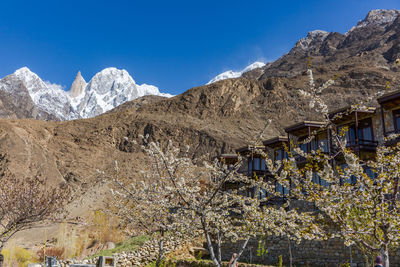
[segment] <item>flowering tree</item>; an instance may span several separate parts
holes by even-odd
[[[145,137],[143,149],[149,157],[150,169],[143,169],[144,176],[140,179],[129,179],[124,182],[117,178],[113,193],[120,216],[134,225],[150,225],[154,228],[169,231],[173,234],[200,235],[204,237],[212,260],[215,266],[222,266],[222,256],[221,247],[226,241],[242,242],[236,257],[230,264],[234,266],[239,259],[251,237],[268,233],[282,234],[294,233],[303,225],[311,225],[305,223],[306,213],[298,213],[285,207],[267,206],[262,206],[260,200],[246,195],[247,188],[261,188],[259,183],[263,179],[252,179],[240,173],[241,159],[235,164],[229,166],[220,160],[208,161],[205,157],[194,160],[188,156],[190,146],[183,152],[169,142],[163,150],[159,143],[149,142]],[[162,250],[158,258],[162,258]],[[231,185],[229,190],[227,184]]]
[[[48,220],[54,219],[64,211],[64,206],[69,199],[69,191],[67,188],[63,189],[50,188],[46,189],[44,184],[36,177],[29,177],[22,179],[16,177],[12,175],[8,175],[0,178],[0,252],[8,240],[16,233],[34,227],[36,223]]]
[[[178,206],[177,199],[172,197],[165,188],[169,185],[162,180],[157,180],[162,173],[160,169],[154,169],[142,172],[143,177],[126,178],[120,177],[116,161],[116,170],[112,192],[112,200],[109,209],[115,213],[119,217],[129,235],[134,235],[140,233],[154,234],[159,233],[153,237],[158,238],[159,250],[156,265],[159,267],[164,257],[164,245],[165,239],[169,236],[175,235],[184,236],[186,230],[188,230],[190,225],[184,225],[184,221],[181,220],[181,212],[175,208]],[[168,236],[164,235],[168,232]]]
[[[332,155],[327,155],[318,150],[305,153],[297,147],[288,153],[289,157],[281,162],[274,163],[270,162],[270,168],[274,172],[278,182],[288,187],[293,201],[302,201],[313,204],[316,208],[315,215],[310,223],[314,224],[319,231],[319,238],[342,237],[346,245],[356,244],[372,252],[381,252],[385,267],[389,267],[389,249],[398,247],[400,238],[399,178],[400,170],[400,146],[390,147],[381,146],[377,148],[375,159],[368,161],[362,161],[353,151],[346,147],[345,129],[337,133],[334,120],[345,115],[344,113],[338,114],[333,118],[328,117],[327,107],[319,95],[326,87],[334,83],[332,79],[319,88],[315,89],[311,70],[307,70],[310,80],[310,91],[302,91],[303,95],[310,97],[310,107],[315,108],[325,118],[326,126],[330,130],[336,152]],[[302,155],[309,162],[304,167],[298,168],[294,154]],[[315,175],[326,181],[327,186],[321,186],[315,183],[313,178]],[[352,107],[352,109],[363,109],[362,103]],[[337,161],[338,157],[342,158],[342,167],[338,166]],[[312,136],[303,142],[309,142],[315,137]]]
[[[120,217],[132,225],[140,225],[147,228],[160,229],[164,232],[168,231],[170,235],[174,234],[196,236],[201,235],[205,237],[212,259],[217,267],[222,265],[221,242],[224,238],[245,239],[243,248],[239,253],[239,258],[248,241],[249,229],[245,224],[233,224],[240,218],[247,217],[254,206],[251,202],[244,206],[245,199],[235,197],[222,189],[227,181],[235,182],[233,177],[239,165],[231,169],[217,161],[210,163],[199,159],[197,163],[187,155],[188,150],[183,151],[173,146],[170,141],[164,151],[157,142],[148,142],[146,137],[144,141],[146,145],[142,147],[149,157],[150,169],[142,171],[143,177],[139,179],[130,179],[124,182],[120,179],[115,179],[116,185],[113,190],[114,204],[118,209]],[[160,253],[158,263],[162,260],[162,244],[160,241]]]

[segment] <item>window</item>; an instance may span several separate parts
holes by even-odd
[[[253,162],[250,157],[249,159],[248,157],[248,169],[249,173],[252,173],[253,169]]]
[[[318,150],[319,148],[322,152],[327,153],[328,153],[329,150],[328,145],[328,141],[325,137],[324,139],[318,140]]]
[[[370,144],[372,140],[373,141],[374,141],[372,128],[372,121],[370,118],[359,121],[358,126],[358,137],[360,144]],[[351,124],[353,125],[348,126],[349,128],[347,132],[345,134],[346,141],[348,146],[355,145],[356,143],[356,137],[355,124]],[[340,126],[342,127],[338,127],[338,132],[340,132],[343,127],[346,127],[344,126]]]
[[[259,158],[255,158],[253,159],[254,161],[254,170],[256,171],[261,169],[261,159]]]
[[[396,110],[394,110],[393,113],[394,128],[396,132],[396,133],[400,132],[400,109]]]
[[[266,198],[267,194],[266,190],[264,188],[260,188],[260,190],[258,192],[258,199],[261,199],[259,200]]]
[[[365,166],[363,167],[365,174],[368,174],[366,175],[372,179],[375,179],[376,177],[376,173],[369,167]]]
[[[265,159],[257,158],[252,158],[254,159],[248,158],[248,167],[249,173],[252,173],[254,171],[265,171],[266,169],[266,164]]]
[[[301,143],[300,146],[300,148],[303,152],[308,153],[309,152],[308,149],[308,143]]]
[[[359,138],[361,142],[359,143],[363,143],[365,141],[373,141],[372,124],[372,120],[370,119],[366,119],[359,122],[358,131]]]
[[[353,184],[353,185],[357,183],[357,177],[353,175],[349,176],[351,177],[346,177],[347,179],[342,180],[343,185],[344,183]],[[349,166],[346,163],[345,164],[341,164],[340,167],[341,167],[343,171],[345,176],[346,176],[345,169]]]
[[[278,182],[276,182],[276,188],[275,190],[282,195],[289,195],[289,189],[283,186]]]
[[[314,183],[324,187],[328,187],[329,185],[329,184],[326,180],[322,179],[320,179],[322,178],[318,175],[319,174],[314,172],[312,175],[312,180]]]
[[[265,159],[261,159],[261,169],[262,171],[266,171],[266,163]]]
[[[279,160],[281,161],[285,158],[287,158],[287,152],[282,149],[276,149],[275,152],[275,160]]]

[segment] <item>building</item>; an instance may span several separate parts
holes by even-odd
[[[336,133],[344,134],[346,141],[346,148],[352,150],[362,161],[374,160],[378,146],[382,145],[393,146],[400,142],[400,90],[383,95],[377,99],[378,105],[374,107],[365,107],[357,106],[347,107],[332,111],[328,114],[331,124],[328,128],[325,122],[311,121],[305,121],[293,124],[284,129],[286,136],[277,136],[264,141],[262,149],[273,162],[287,158],[287,152],[293,152],[294,148],[298,148],[304,152],[309,153],[315,151],[329,155],[331,159],[331,164],[343,168],[347,167],[345,161],[338,148],[338,142],[334,139]],[[292,244],[293,257],[297,266],[339,266],[351,258],[355,266],[364,266],[364,255],[354,247],[350,248],[345,246],[341,239],[331,239],[326,241],[303,241],[299,244]],[[262,258],[255,255],[251,248],[257,248],[259,240],[255,239],[250,239],[248,251],[243,253],[242,258],[265,264],[274,264],[279,255],[283,255],[283,258],[288,258],[287,240],[274,236],[269,236],[266,242],[274,245],[268,247],[268,254]],[[242,148],[237,151],[246,155],[244,165],[249,176],[255,176],[251,170],[255,170],[258,176],[262,174],[264,179],[275,179],[268,169],[264,169],[257,163],[263,161],[258,156],[251,153],[251,149]],[[400,250],[391,252],[391,265],[400,266]],[[297,154],[295,158],[298,167],[302,169],[307,163],[307,159]],[[290,188],[284,188],[276,182],[276,189],[284,197],[290,195]],[[322,186],[328,186],[328,184],[317,176],[313,177],[313,181]],[[365,173],[372,177],[374,173],[365,166]],[[351,177],[348,182],[355,183],[356,179]],[[228,244],[233,247],[237,244]],[[235,248],[229,248],[230,252]],[[259,165],[262,170],[258,170]]]

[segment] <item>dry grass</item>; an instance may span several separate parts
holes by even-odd
[[[57,257],[57,259],[62,259],[64,254],[65,250],[64,248],[54,247],[48,247],[50,248],[46,248],[45,251],[42,249],[38,250],[37,253],[37,257],[40,263],[44,261],[44,255],[51,257]]]
[[[118,243],[124,239],[122,232],[118,227],[118,222],[116,218],[108,215],[100,211],[95,211],[92,217],[88,222],[86,227],[80,229],[76,227],[64,223],[60,225],[56,239],[57,240],[53,247],[46,249],[46,255],[53,256],[57,256],[58,259],[63,259],[87,256],[87,250],[91,244],[104,244],[108,242]],[[39,257],[43,258],[43,250],[37,252]]]
[[[91,228],[91,233],[94,234],[94,239],[100,243],[105,244],[103,243],[112,242],[117,243],[123,241],[124,237],[121,230],[118,229],[119,221],[115,216],[111,216],[101,211],[98,210],[94,212],[93,221]]]
[[[14,246],[4,250],[3,249],[2,253],[4,257],[4,266],[17,267],[25,267],[30,263],[36,262],[38,260],[36,256],[32,253],[29,251],[20,247]]]

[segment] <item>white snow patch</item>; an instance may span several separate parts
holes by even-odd
[[[218,75],[209,81],[206,85],[211,84],[221,80],[240,77],[245,73],[254,69],[263,67],[266,64],[263,62],[254,62],[240,71],[236,71],[230,70],[222,73]]]

